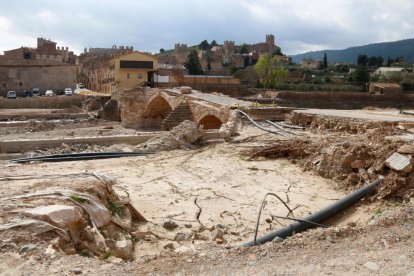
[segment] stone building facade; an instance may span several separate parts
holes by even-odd
[[[38,87],[42,91],[49,89],[63,89],[69,87],[74,88],[77,82],[77,58],[72,51],[69,51],[68,47],[57,47],[56,42],[43,38],[37,38],[37,48],[25,47],[4,51],[4,55],[0,55],[0,95],[4,96],[7,91],[12,90],[16,91],[18,96],[22,94],[24,90],[31,90]]]
[[[130,89],[147,82],[152,81],[153,75],[158,68],[157,61],[155,57],[149,54],[136,51],[132,51],[130,47],[129,51],[122,54],[114,55],[107,55],[108,53],[103,54],[101,52],[92,56],[82,58],[80,75],[79,79],[88,89],[102,93],[111,94],[116,91],[126,89]]]

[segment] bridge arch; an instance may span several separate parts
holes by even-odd
[[[219,118],[214,115],[213,115],[210,114],[203,117],[199,120],[198,124],[203,126],[203,129],[219,129],[223,123]]]
[[[173,109],[173,108],[170,104],[162,95],[158,94],[151,98],[148,102],[147,106],[143,115],[144,123],[143,123],[145,128],[148,128],[161,129],[161,125],[163,120],[170,114]]]

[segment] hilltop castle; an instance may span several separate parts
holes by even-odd
[[[236,46],[234,41],[225,40],[222,45],[213,46],[209,51],[205,50],[198,50],[198,56],[203,69],[207,71],[219,73],[225,71],[225,67],[229,66],[244,67],[247,61],[253,64],[261,55],[266,54],[272,55],[279,49],[275,43],[275,36],[267,33],[265,41],[255,44],[244,44],[244,53],[241,52],[242,46]],[[190,50],[187,46],[187,44],[176,43],[172,52],[172,53],[158,55],[158,61],[160,68],[175,69],[183,69],[188,54]]]

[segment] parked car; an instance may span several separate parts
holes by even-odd
[[[6,97],[9,99],[16,99],[16,92],[14,91],[8,91]]]
[[[64,89],[57,89],[56,91],[55,89],[55,94],[58,95],[65,95]]]
[[[32,95],[32,91],[28,90],[24,90],[23,93],[23,97],[32,97],[33,93]]]
[[[53,90],[46,90],[45,95],[46,96],[53,96],[54,94]]]
[[[65,88],[65,94],[66,96],[70,96],[73,95],[73,91],[72,88]]]
[[[38,88],[33,88],[32,93],[33,96],[40,96],[40,89]]]

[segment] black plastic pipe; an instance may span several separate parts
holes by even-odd
[[[354,203],[358,201],[364,197],[372,193],[378,186],[381,183],[382,179],[378,179],[337,201],[333,204],[310,215],[302,219],[305,220],[303,221],[298,221],[276,231],[270,233],[264,236],[257,239],[255,245],[253,240],[242,244],[241,243],[240,247],[245,247],[263,244],[272,241],[274,238],[279,237],[284,239],[290,236],[294,233],[302,232],[307,229],[316,226],[304,221],[307,221],[311,221],[317,223],[321,222],[331,217],[337,213],[347,208]]]
[[[66,154],[48,155],[23,158],[10,160],[13,162],[20,163],[24,163],[34,161],[52,162],[67,161],[74,161],[87,160],[98,159],[115,158],[133,156],[139,156],[146,155],[152,153],[136,152],[101,152],[97,153],[80,153]]]

